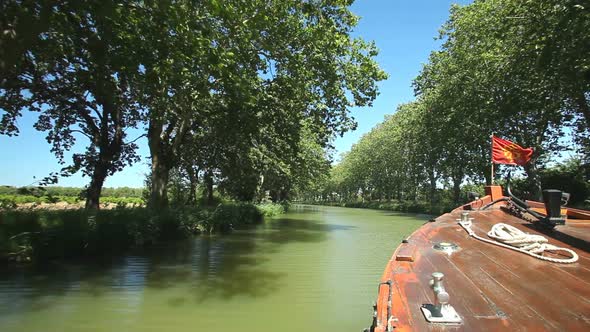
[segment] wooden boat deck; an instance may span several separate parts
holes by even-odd
[[[457,222],[464,208],[459,208],[424,225],[400,245],[389,262],[380,281],[393,281],[391,323],[395,331],[590,331],[590,220],[580,220],[556,227],[553,231],[541,231],[532,224],[511,215],[497,208],[481,211],[468,211],[473,219],[472,229],[483,238],[494,224],[502,222],[510,224],[528,233],[543,235],[549,239],[549,243],[574,250],[579,256],[578,262],[571,264],[562,264],[545,261],[511,250],[473,239]],[[444,285],[450,296],[450,302],[463,321],[458,325],[435,324],[427,322],[420,309],[423,304],[434,302],[434,294],[429,284],[433,272],[444,272]],[[377,318],[380,323],[375,327],[375,331],[385,331],[387,324],[387,303],[389,292],[388,285],[382,285],[379,290]],[[452,242],[461,248],[450,255],[434,249],[433,245],[439,242]]]

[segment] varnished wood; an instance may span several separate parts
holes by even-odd
[[[552,231],[537,229],[535,225],[508,214],[500,209],[477,211],[475,206],[485,204],[473,202],[422,226],[407,239],[409,243],[401,245],[392,256],[381,279],[383,281],[391,280],[393,284],[392,309],[394,331],[590,331],[590,224],[574,223],[558,226]],[[471,237],[456,223],[464,209],[471,209],[470,216],[474,218],[472,229],[479,235],[484,237],[494,224],[501,222],[510,224],[526,232],[548,237],[550,243],[576,251],[580,260],[573,264],[559,264],[540,260],[524,254],[482,242]],[[450,296],[450,302],[464,321],[459,325],[446,325],[427,323],[420,309],[421,304],[434,302],[434,294],[429,285],[432,272],[444,272],[444,284]],[[388,286],[383,284],[380,289],[378,300],[378,319],[381,323],[374,331],[385,331],[387,324],[387,314]],[[432,248],[436,242],[452,242],[459,246],[460,250],[450,255]],[[396,259],[401,255],[405,256],[411,244],[415,249],[411,255],[414,262]],[[490,197],[483,197],[486,202]]]
[[[566,214],[568,218],[575,219],[581,219],[590,220],[590,211],[588,211],[567,207],[569,208],[565,208],[566,212],[561,214]],[[540,212],[545,213],[545,208],[544,204],[539,202],[533,201],[527,201],[525,202],[534,209],[541,209]]]
[[[414,245],[407,243],[403,243],[396,252],[396,261],[406,261],[413,262],[414,260],[414,255],[416,248]]]
[[[571,217],[579,219],[590,219],[590,212],[578,209],[570,208],[569,207],[567,213],[569,217]]]
[[[491,197],[491,200],[495,200],[499,199],[503,197],[502,187],[498,185],[487,185],[489,186],[485,186],[485,194]]]
[[[547,215],[547,211],[545,207],[544,206],[542,207],[532,207],[531,210],[542,214]],[[561,215],[566,216],[568,215],[568,209],[562,207],[560,211]]]

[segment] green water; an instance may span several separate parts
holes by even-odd
[[[0,269],[0,331],[52,332],[71,331],[324,331],[332,330],[359,331],[370,323],[371,304],[376,295],[377,283],[387,261],[401,240],[424,222],[426,218],[380,211],[326,207],[296,206],[284,216],[248,230],[240,230],[226,236],[199,237],[179,243],[169,244],[115,258],[103,258],[100,262],[56,263],[43,267],[13,267]]]

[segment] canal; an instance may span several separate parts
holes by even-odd
[[[294,206],[289,213],[251,229],[239,230],[224,236],[200,236],[183,242],[153,247],[116,258],[107,257],[91,262],[53,263],[45,266],[0,268],[0,331],[20,332],[113,331],[216,331],[360,331],[369,325],[378,282],[386,263],[401,240],[425,221],[426,217],[363,209],[308,206]]]

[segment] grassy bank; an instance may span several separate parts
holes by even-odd
[[[395,200],[386,202],[374,201],[360,201],[344,202],[322,201],[305,202],[305,204],[319,205],[354,208],[362,208],[382,210],[406,213],[417,213],[435,215],[440,215],[450,211],[457,206],[451,203],[440,203],[430,207],[430,203],[421,201],[413,201]]]
[[[146,208],[120,208],[109,210],[102,210],[92,213],[82,210],[5,210],[0,212],[0,260],[24,262],[97,255],[121,251],[133,247],[150,245],[158,242],[182,239],[200,233],[228,232],[232,229],[261,222],[265,216],[272,217],[285,212],[285,207],[278,204],[270,204],[256,205],[248,203],[239,203],[227,202],[212,208],[184,207],[155,212]]]

